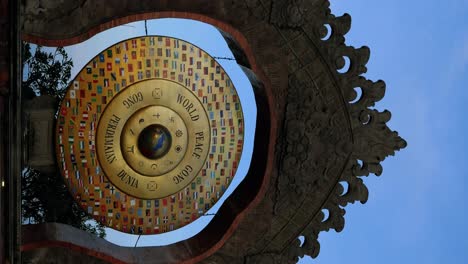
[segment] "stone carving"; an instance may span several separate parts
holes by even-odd
[[[251,256],[246,257],[246,264],[293,264],[297,262],[290,259],[289,260],[287,256],[281,254],[273,253],[264,253],[266,254],[262,254]]]
[[[307,9],[305,8],[305,4],[306,0],[281,0],[277,1],[272,1],[271,5],[270,22],[275,25],[279,27],[284,27],[297,28],[301,26],[305,23]]]
[[[345,205],[356,202],[365,203],[368,197],[368,191],[361,178],[372,173],[378,175],[382,173],[381,162],[388,156],[405,147],[406,143],[397,133],[389,129],[386,124],[390,118],[390,112],[374,109],[375,103],[383,98],[385,91],[385,82],[368,80],[363,76],[370,53],[367,47],[356,48],[345,45],[345,35],[351,28],[351,17],[346,14],[337,18],[331,14],[328,0],[248,0],[242,1],[222,0],[214,2],[207,8],[202,0],[187,6],[185,0],[164,2],[155,1],[141,7],[134,7],[131,12],[108,8],[105,13],[115,17],[152,12],[156,10],[183,11],[199,14],[231,24],[243,35],[252,51],[244,50],[238,46],[239,40],[233,36],[228,45],[236,50],[235,55],[250,79],[258,81],[253,88],[260,90],[267,86],[261,83],[269,80],[273,104],[271,108],[278,113],[278,120],[271,120],[279,129],[275,144],[274,158],[276,166],[270,176],[270,181],[262,201],[241,220],[236,230],[215,253],[201,263],[294,263],[305,254],[315,257],[319,254],[320,246],[317,239],[320,232],[333,229],[339,232],[344,228]],[[67,4],[67,10],[72,10],[66,29],[60,29],[74,36],[81,34],[83,30],[103,23],[95,13],[97,4],[89,1],[76,10],[72,11],[73,4]],[[172,258],[177,259],[176,249],[202,254],[195,245],[185,241],[179,247],[175,246],[164,251]],[[36,26],[30,22],[36,19],[47,26],[47,22],[29,13],[25,17],[35,19],[25,22],[26,34],[35,33]],[[80,13],[86,13],[86,9],[94,15],[87,17],[88,22],[75,25]],[[66,38],[57,32],[51,33],[44,29],[42,37],[54,39]],[[129,2],[122,0],[122,6],[130,6]],[[300,243],[298,236],[304,236],[304,243]],[[230,40],[229,31],[222,34]],[[53,23],[63,22],[59,19]],[[185,255],[179,259],[187,259]]]
[[[33,21],[36,19],[38,19],[45,14],[48,14],[47,19],[52,20],[65,16],[75,11],[80,8],[85,4],[87,0],[83,0],[75,1],[70,2],[62,0],[24,0],[21,5],[23,18],[24,21]]]
[[[386,124],[390,118],[390,112],[371,109],[383,96],[385,91],[385,83],[381,81],[374,82],[366,79],[360,75],[366,72],[366,66],[370,53],[366,46],[358,49],[344,45],[344,36],[350,28],[351,17],[346,14],[340,17],[334,17],[328,8],[324,17],[316,17],[314,27],[310,29],[310,36],[329,66],[341,92],[348,113],[352,134],[352,141],[346,140],[331,141],[332,137],[328,137],[326,142],[337,147],[327,146],[327,150],[334,150],[331,160],[336,161],[336,157],[342,155],[348,155],[349,159],[343,172],[334,185],[322,208],[315,216],[310,224],[301,231],[305,241],[301,247],[298,243],[293,243],[286,249],[287,255],[291,256],[291,261],[298,261],[297,257],[307,255],[314,257],[318,255],[320,246],[317,240],[319,232],[333,229],[339,232],[344,228],[344,207],[349,203],[359,202],[366,203],[368,196],[368,190],[359,176],[366,176],[372,173],[378,176],[383,172],[380,163],[388,156],[405,147],[406,143],[396,132],[389,129]],[[294,79],[290,80],[288,99],[289,105],[287,117],[289,117],[289,110],[296,113],[299,107],[305,107],[315,113],[313,119],[301,113],[295,116],[306,117],[293,123],[315,123],[317,128],[308,131],[308,135],[322,135],[322,132],[327,130],[324,125],[331,121],[330,114],[325,111],[316,111],[321,108],[319,100],[313,100],[314,110],[303,101],[291,100],[293,96],[302,97],[307,96],[307,92],[298,93],[297,85]],[[293,173],[289,184],[294,184],[299,180],[302,184],[306,183],[301,174]],[[291,162],[295,158],[286,156],[283,162],[285,168],[291,168],[297,165]],[[298,142],[294,142],[288,135],[285,149],[294,149]],[[349,69],[341,73],[336,71],[344,67],[344,57],[350,58]],[[288,130],[294,128],[300,132],[303,126],[287,125]],[[358,86],[363,92],[358,99],[355,90]],[[325,171],[329,165],[324,161],[316,163],[322,165]],[[326,32],[324,24],[330,25],[331,32]],[[300,191],[305,192],[312,190],[310,187]],[[283,174],[288,174],[289,170],[284,168]],[[329,39],[321,40],[329,33]],[[324,141],[319,138],[313,144]],[[326,219],[323,211],[329,211]],[[291,102],[298,104],[291,107]],[[308,171],[321,172],[312,169]],[[298,155],[291,152],[287,154]],[[325,180],[326,176],[320,179]]]

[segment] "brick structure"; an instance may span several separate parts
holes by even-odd
[[[35,43],[54,46],[77,43],[97,33],[115,26],[138,20],[169,17],[193,19],[211,24],[221,31],[239,63],[251,81],[256,96],[258,116],[252,164],[245,179],[226,201],[208,226],[194,237],[168,246],[145,248],[122,248],[70,227],[58,224],[23,227],[22,254],[32,259],[40,257],[57,264],[69,259],[68,249],[75,251],[76,257],[94,263],[105,261],[119,263],[294,263],[303,255],[317,256],[319,252],[318,233],[329,229],[342,230],[344,226],[344,206],[355,201],[366,203],[368,190],[359,177],[373,173],[379,176],[382,171],[381,162],[388,156],[406,146],[406,142],[386,126],[391,112],[371,109],[384,95],[386,85],[381,81],[374,82],[363,77],[370,52],[367,47],[353,48],[344,44],[344,36],[350,28],[350,15],[336,17],[330,12],[328,0],[300,0],[194,1],[184,0],[162,1],[139,1],[137,5],[131,0],[75,1],[46,0],[42,1],[25,1],[22,18],[22,39]],[[344,67],[346,56],[350,62],[349,68]],[[302,235],[306,242],[302,244],[297,238]],[[356,89],[362,89],[358,99]],[[324,216],[323,210],[328,211],[328,218]]]

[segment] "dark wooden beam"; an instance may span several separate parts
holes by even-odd
[[[0,263],[21,263],[20,252],[21,237],[20,210],[21,150],[21,94],[20,90],[21,76],[20,64],[21,64],[20,50],[19,17],[19,1],[0,0],[0,118],[0,125],[2,128],[0,132],[0,235]]]

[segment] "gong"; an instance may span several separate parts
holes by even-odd
[[[106,226],[128,233],[153,234],[171,231],[188,224],[204,214],[220,199],[234,177],[242,153],[244,129],[242,106],[232,81],[215,59],[197,46],[179,39],[161,36],[146,36],[123,41],[106,49],[93,58],[72,81],[60,106],[56,128],[56,146],[59,168],[72,195],[85,211]]]

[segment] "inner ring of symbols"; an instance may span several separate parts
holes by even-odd
[[[150,79],[132,84],[117,95],[109,102],[101,116],[97,128],[97,139],[96,150],[98,159],[103,171],[111,182],[118,188],[129,195],[144,199],[154,199],[168,196],[178,192],[192,182],[204,165],[210,149],[210,124],[204,107],[197,97],[189,90],[178,83],[162,79]]]
[[[149,106],[138,111],[129,118],[124,127],[121,136],[121,150],[124,158],[129,165],[138,173],[148,176],[158,176],[166,173],[174,169],[182,160],[187,151],[187,146],[188,140],[187,133],[187,129],[183,120],[177,113],[166,107],[160,106]],[[161,156],[156,152],[162,149]]]

